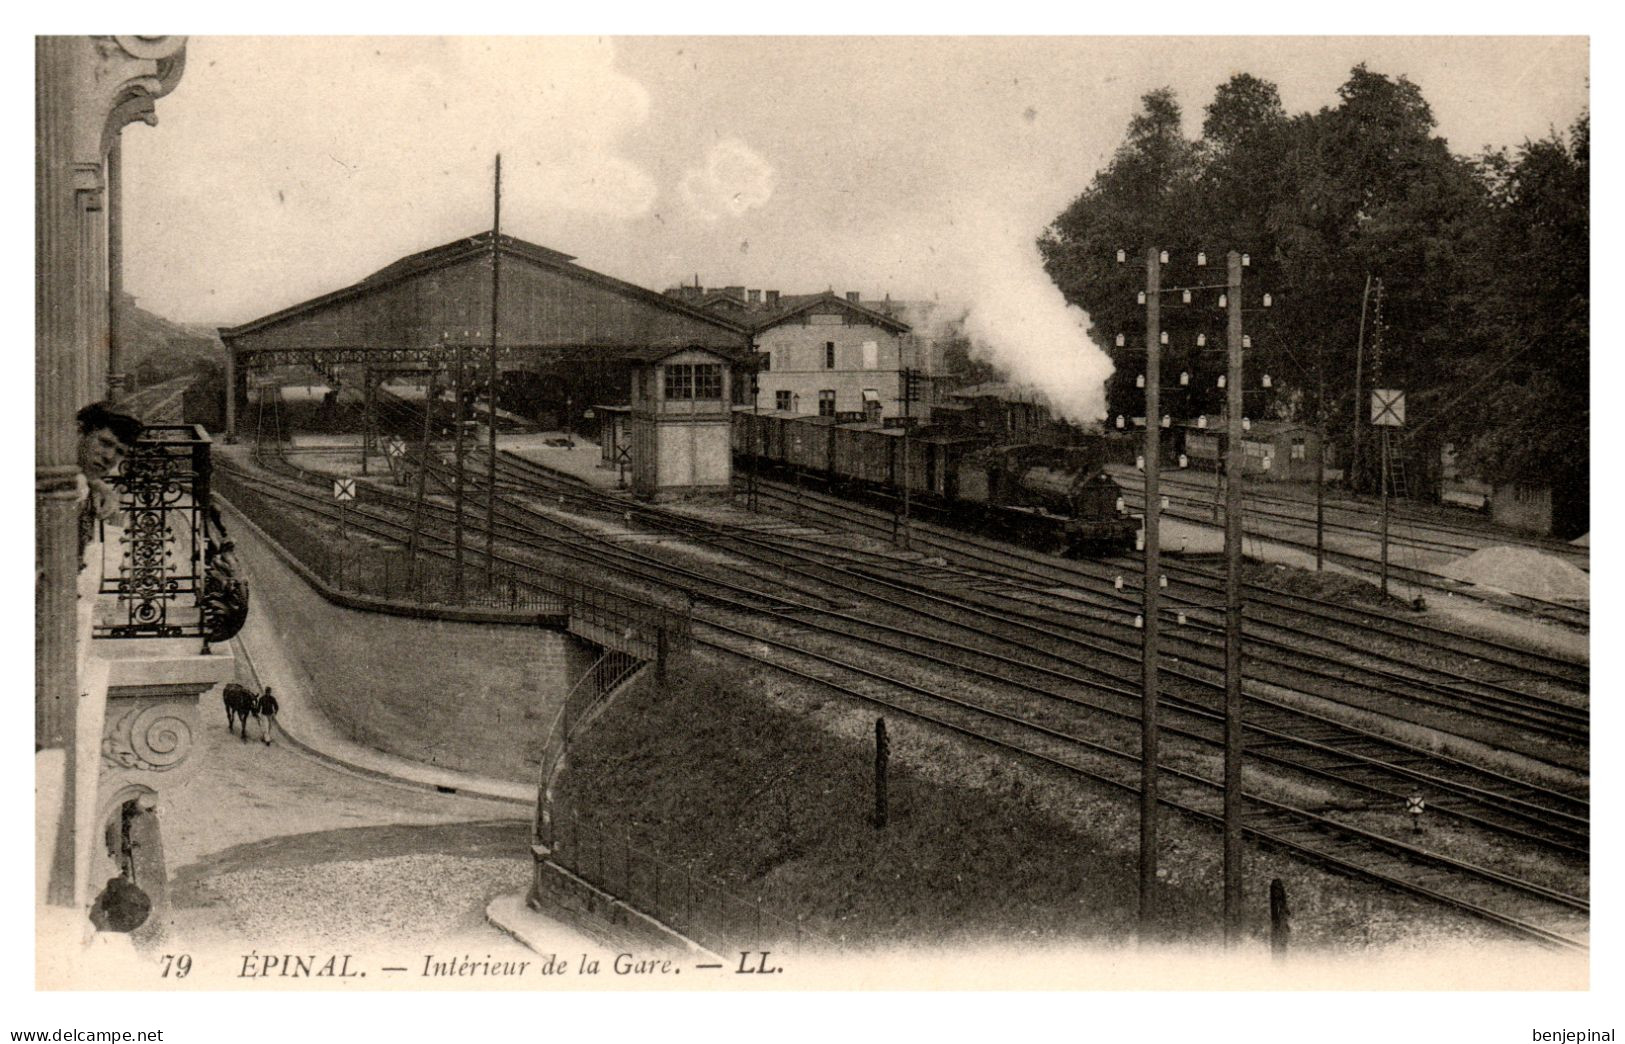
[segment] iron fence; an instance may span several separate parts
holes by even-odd
[[[763,897],[742,898],[713,876],[695,872],[666,859],[653,847],[634,844],[630,832],[583,819],[572,810],[554,821],[553,837],[549,846],[553,863],[608,894],[667,925],[712,952],[722,954],[768,951],[796,954],[813,951],[834,951],[837,947],[830,939],[806,928],[800,918],[782,916],[770,909]]]
[[[223,468],[214,480],[233,503],[327,585],[341,592],[412,604],[496,609],[533,614],[568,616],[570,628],[601,645],[658,663],[688,651],[690,607],[686,604],[662,604],[646,593],[619,590],[602,584],[589,584],[535,568],[501,562],[488,579],[482,556],[472,547],[460,581],[449,543],[440,536],[422,535],[417,555],[406,544],[381,542],[359,534],[340,535],[337,522],[306,512],[289,512],[285,506],[258,493],[238,474]]]

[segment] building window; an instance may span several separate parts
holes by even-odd
[[[770,372],[772,368],[772,352],[764,352],[759,354],[760,364],[760,372]]]
[[[1291,447],[1291,459],[1296,460],[1302,460],[1306,459],[1306,442],[1304,437],[1293,437]]]
[[[836,412],[836,390],[820,390],[819,395],[819,416],[834,416]]]
[[[878,342],[871,340],[862,343],[863,368],[867,370],[877,369],[879,364]]]
[[[793,409],[792,398],[792,393],[788,390],[779,390],[775,392],[775,408],[784,411],[788,411]]]
[[[825,368],[830,369],[835,368],[835,342],[826,342],[825,347]]]
[[[688,400],[693,398],[693,367],[689,365],[669,365],[664,368],[665,400]]]
[[[665,367],[665,396],[667,400],[721,399],[723,383],[720,364],[674,364]]]

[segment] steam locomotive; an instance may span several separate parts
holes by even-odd
[[[810,416],[784,411],[734,410],[733,449],[737,461],[819,476],[835,484],[895,497],[906,482],[912,500],[957,524],[1042,550],[1097,556],[1134,549],[1140,522],[1126,513],[1118,485],[1102,468],[1103,451],[1098,441],[1064,446],[1031,443],[997,445],[987,434],[943,428],[915,429],[905,441],[902,428],[840,416]]]

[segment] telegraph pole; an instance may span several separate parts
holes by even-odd
[[[1316,432],[1319,443],[1315,475],[1316,525],[1315,563],[1317,572],[1324,569],[1324,483],[1326,440],[1325,391],[1325,367],[1324,350],[1320,353],[1318,406],[1316,424]],[[1359,410],[1359,403],[1356,398],[1355,409]]]
[[[428,376],[425,392],[423,427],[414,500],[413,520],[409,544],[409,566],[415,574],[420,538],[425,491],[426,473],[429,465],[430,445],[431,412],[436,391],[436,374],[431,370]]]
[[[903,439],[903,462],[901,548],[908,551],[911,546],[910,513],[909,434],[911,426],[911,407],[915,386],[915,371],[911,368],[903,368],[901,375],[904,384],[903,395],[904,418]]]
[[[361,474],[365,477],[368,473],[369,453],[373,440],[374,430],[373,396],[374,396],[373,381],[374,372],[370,364],[363,364],[364,427],[361,448]]]
[[[501,156],[499,152],[495,159],[495,168],[492,240],[492,283],[490,352],[487,372],[488,390],[488,444],[489,460],[487,504],[486,581],[488,589],[494,582],[494,550],[497,449],[496,431],[498,411],[497,366],[500,277]]]
[[[1228,252],[1228,317],[1227,346],[1228,362],[1226,448],[1226,533],[1225,719],[1223,885],[1224,936],[1227,947],[1240,942],[1242,919],[1242,770],[1243,748],[1241,680],[1242,627],[1241,571],[1243,536],[1243,489],[1244,450],[1242,437],[1243,377],[1242,257],[1237,251]]]
[[[1151,246],[1146,253],[1146,317],[1144,535],[1140,842],[1139,877],[1139,931],[1142,942],[1151,937],[1156,910],[1158,785],[1158,665],[1160,493],[1159,486],[1160,442],[1160,250]]]
[[[1385,597],[1388,593],[1389,555],[1389,498],[1390,448],[1387,426],[1373,424],[1382,427],[1379,481],[1379,491],[1381,506],[1380,539],[1380,590]],[[1378,279],[1372,326],[1372,385],[1375,389],[1383,384],[1383,363],[1382,282]],[[1357,388],[1355,396],[1355,413],[1360,413],[1363,407],[1361,390]]]
[[[1353,444],[1351,448],[1351,458],[1346,480],[1351,489],[1358,489],[1360,475],[1361,419],[1362,376],[1367,309],[1372,287],[1372,276],[1367,273],[1362,302],[1356,357],[1355,386],[1353,400]],[[1378,285],[1379,302],[1381,293],[1379,280]]]
[[[455,600],[458,604],[464,603],[465,587],[464,527],[465,476],[464,455],[464,345],[459,343],[455,350],[455,406],[454,413],[455,433],[454,454],[456,466],[455,483]]]

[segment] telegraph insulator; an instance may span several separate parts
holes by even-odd
[[[1126,338],[1124,334],[1120,333],[1116,337],[1115,342],[1117,347],[1122,347],[1126,346]]]
[[[1181,386],[1188,386],[1190,377],[1189,371],[1182,371],[1180,375],[1179,382]]]
[[[1119,415],[1116,417],[1115,426],[1119,429],[1123,429],[1125,425],[1125,419],[1123,415]]]
[[[1262,378],[1262,386],[1265,388],[1272,388],[1272,380],[1269,374],[1265,373]]]
[[[1200,333],[1197,338],[1197,347],[1205,347],[1207,343],[1207,339],[1205,333]]]
[[[1270,470],[1272,462],[1272,457],[1265,456],[1267,457],[1262,458],[1262,466],[1264,470]]]
[[[1169,509],[1170,505],[1170,498],[1166,495],[1162,495],[1160,498],[1160,505],[1163,510]],[[1165,581],[1162,586],[1166,586]]]
[[[1169,343],[1169,333],[1165,330],[1160,332],[1160,336],[1159,339],[1161,344],[1166,345]]]
[[[1116,510],[1118,513],[1122,513],[1126,511],[1126,502],[1124,498],[1119,497],[1116,502]]]
[[[1126,250],[1119,249],[1116,253],[1116,261],[1120,264],[1126,262]]]
[[[1264,307],[1268,308],[1272,306],[1272,296],[1268,293],[1264,293],[1262,301]]]
[[[1136,388],[1143,388],[1147,385],[1144,373],[1136,375]]]
[[[1198,419],[1198,428],[1203,429],[1207,429],[1207,419],[1205,415],[1200,415]]]
[[[1205,267],[1207,263],[1207,255],[1203,252],[1199,252],[1197,256],[1197,265],[1200,267]]]
[[[1147,296],[1144,291],[1140,291],[1137,296],[1138,303],[1141,305],[1146,305]]]
[[[1188,467],[1188,457],[1183,453],[1178,456],[1178,465],[1181,469]]]
[[[1241,263],[1243,267],[1250,267],[1250,255],[1244,252],[1241,257]]]
[[[1124,587],[1124,578],[1120,575],[1114,576],[1114,589],[1121,591]]]
[[[1134,619],[1134,627],[1137,629],[1143,629],[1144,623],[1143,616],[1137,613]]]
[[[1159,576],[1159,587],[1164,588],[1168,588],[1168,581],[1167,576],[1164,574]]]
[[[1244,333],[1242,340],[1242,348],[1252,348],[1250,335],[1245,335]]]
[[[1137,455],[1136,464],[1137,469],[1143,470],[1145,465],[1145,459],[1143,455]]]
[[[1226,308],[1228,303],[1227,298],[1227,294],[1221,294],[1218,303],[1218,307],[1222,308]]]
[[[1250,419],[1246,417],[1242,417],[1242,431],[1250,431]]]
[[[1218,378],[1217,385],[1220,389],[1226,387],[1226,375],[1221,374]]]
[[[1168,251],[1164,250],[1160,252],[1160,263],[1165,264],[1169,263],[1169,256]]]
[[[1191,303],[1192,299],[1191,291],[1188,288],[1182,291],[1182,303],[1187,304]]]
[[[1184,626],[1187,622],[1187,617],[1185,613],[1181,612],[1177,614],[1177,623]]]
[[[1171,415],[1167,414],[1164,414],[1161,421],[1161,426],[1168,429],[1171,425]]]

